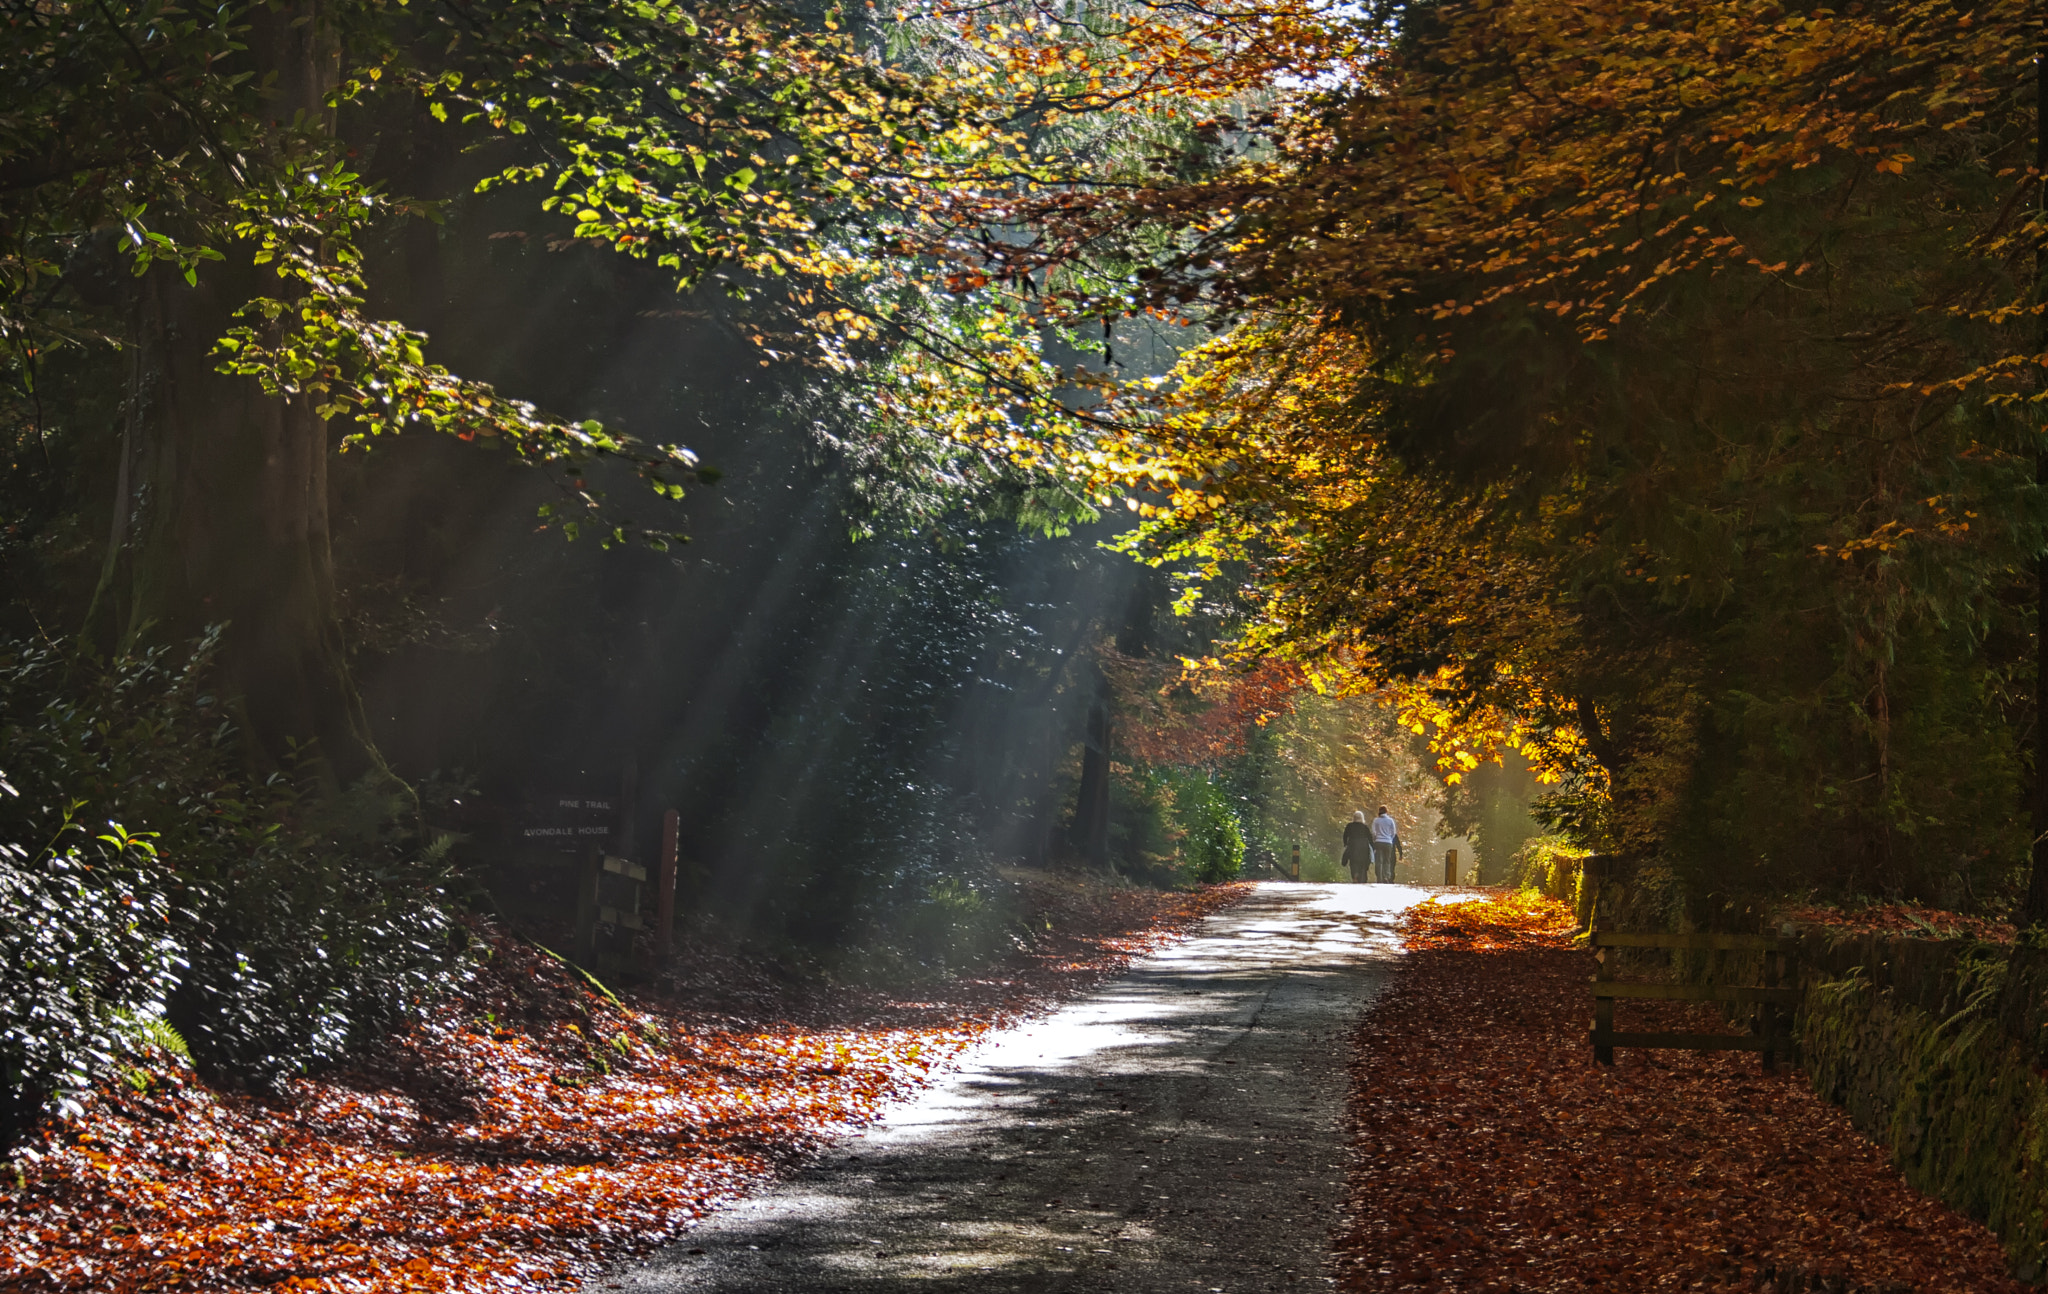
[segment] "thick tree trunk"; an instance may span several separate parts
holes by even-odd
[[[372,766],[367,733],[348,674],[339,619],[328,526],[328,431],[307,400],[266,397],[253,382],[215,373],[210,349],[253,274],[226,270],[191,288],[160,274],[149,285],[157,382],[139,474],[145,485],[128,638],[186,638],[212,623],[225,623],[221,681],[236,703],[257,761],[273,764],[285,758],[294,743],[312,742],[337,779],[349,781]]]
[[[345,783],[377,764],[345,658],[329,537],[328,482],[329,432],[309,398],[269,398],[252,380],[217,373],[213,347],[245,300],[281,291],[275,277],[230,248],[228,263],[205,266],[196,287],[162,269],[146,277],[138,326],[139,361],[154,375],[133,417],[135,493],[116,505],[138,514],[125,640],[177,640],[224,622],[222,685],[240,711],[253,763],[274,766],[307,741],[334,778]],[[339,53],[316,0],[301,1],[257,14],[248,54],[257,76],[274,78],[273,118],[288,123],[300,115],[330,131],[334,123],[324,101],[339,79]]]

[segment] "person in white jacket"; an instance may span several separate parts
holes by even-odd
[[[1397,861],[1401,853],[1401,844],[1396,821],[1390,814],[1386,806],[1382,805],[1370,825],[1372,858],[1375,878],[1384,883],[1393,881]]]

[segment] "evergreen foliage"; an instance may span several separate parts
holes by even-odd
[[[75,1098],[122,1053],[132,1048],[134,1019],[160,1017],[184,970],[171,920],[171,908],[149,839],[129,836],[113,823],[92,837],[76,822],[65,821],[54,838],[31,845],[0,836],[0,1012],[0,1141],[10,1141],[50,1102],[75,1109]],[[0,779],[0,799],[20,795]]]
[[[12,954],[0,963],[0,991],[7,995],[9,1136],[48,1098],[76,1088],[150,1035],[133,1022],[167,1018],[200,1067],[260,1084],[329,1061],[398,1024],[466,976],[470,956],[448,892],[447,841],[427,834],[409,797],[367,790],[320,796],[281,772],[256,780],[243,771],[232,720],[206,683],[213,638],[182,655],[165,647],[105,662],[48,645],[0,643],[0,763],[14,771],[0,803],[0,839],[7,842],[4,925]]]

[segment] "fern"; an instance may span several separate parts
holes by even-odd
[[[168,1054],[189,1067],[192,1063],[192,1057],[185,1039],[169,1021],[159,1015],[146,1015],[129,1012],[116,1012],[115,1017],[116,1027],[132,1048],[139,1051],[152,1050]]]

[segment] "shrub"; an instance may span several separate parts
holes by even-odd
[[[1010,920],[1003,904],[992,900],[989,892],[958,877],[946,876],[930,884],[905,919],[919,958],[947,970],[957,970],[976,964],[1010,948]]]
[[[1180,853],[1183,867],[1188,876],[1199,884],[1216,884],[1236,879],[1241,873],[1246,848],[1242,828],[1236,812],[1225,792],[1207,777],[1197,773],[1183,773],[1173,780],[1174,805],[1172,814],[1181,834]]]
[[[408,797],[401,790],[363,784],[338,797],[301,805],[291,796],[271,801],[272,816],[258,831],[234,833],[226,850],[191,855],[190,970],[170,1000],[168,1014],[202,1067],[259,1083],[337,1059],[416,1016],[419,1008],[464,981],[470,968],[467,939],[448,893],[453,878],[445,866],[449,836],[421,845],[418,831],[405,823]]]
[[[203,686],[217,636],[208,634],[183,655],[160,649],[106,661],[35,644],[0,643],[0,759],[18,793],[0,797],[0,842],[14,842],[10,886],[0,900],[8,938],[49,950],[125,947],[95,914],[111,903],[165,914],[165,949],[100,963],[53,951],[38,972],[13,956],[0,966],[0,998],[93,1003],[81,1020],[100,1020],[111,984],[125,985],[137,1018],[166,1015],[203,1071],[258,1083],[329,1061],[400,1022],[467,975],[469,954],[451,902],[447,846],[423,825],[412,792],[387,778],[335,794],[315,790],[305,768],[250,775],[226,707]],[[33,1076],[48,1069],[60,1087],[116,1050],[97,1034],[29,1022],[41,1059],[6,1076],[15,1105],[44,1101],[55,1088]],[[175,977],[148,971],[173,954],[187,963]],[[148,833],[149,853],[112,823]],[[66,849],[36,853],[25,842],[61,840]]]
[[[1181,828],[1175,817],[1175,786],[1179,776],[1170,771],[1139,764],[1129,766],[1111,763],[1110,856],[1124,876],[1150,883],[1173,883],[1178,864],[1178,844]]]
[[[0,1142],[12,1142],[50,1102],[75,1108],[76,1098],[99,1072],[130,1046],[140,1022],[160,1019],[181,967],[179,942],[172,933],[171,904],[157,872],[154,846],[115,827],[91,838],[74,823],[66,822],[50,845],[38,849],[0,837]],[[18,792],[0,777],[0,798],[18,799]]]

